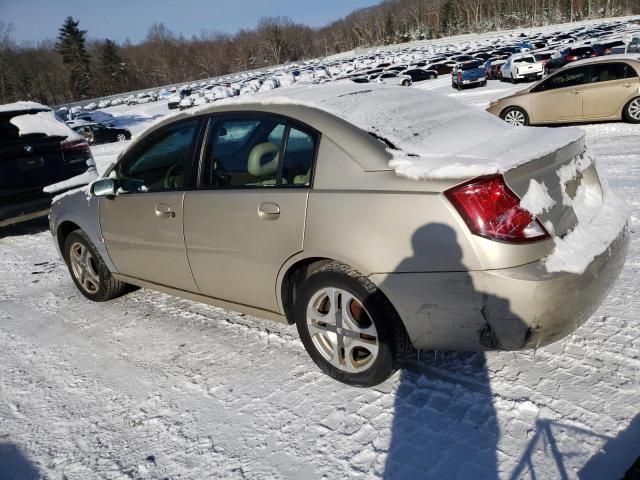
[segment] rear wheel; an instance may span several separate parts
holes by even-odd
[[[64,243],[64,257],[73,281],[80,292],[87,298],[93,301],[100,302],[106,301],[120,296],[126,292],[128,284],[114,279],[89,237],[81,230],[76,230],[69,234]]]
[[[118,133],[116,139],[117,137],[117,141],[122,142],[126,140],[126,138],[125,134],[121,133]]]
[[[529,118],[526,112],[522,109],[518,107],[509,107],[502,112],[500,116],[504,121],[511,125],[516,126],[529,126]]]
[[[328,375],[346,384],[366,387],[376,385],[384,381],[400,367],[406,356],[409,346],[407,334],[394,308],[374,284],[367,278],[343,264],[331,263],[316,271],[303,282],[295,307],[294,314],[298,332],[307,352],[319,368]]]
[[[624,120],[630,123],[634,123],[635,124],[640,123],[640,97],[636,97],[630,101],[625,106],[623,110],[623,116]]]
[[[401,85],[406,87],[410,86],[410,81],[408,80],[403,80]]]

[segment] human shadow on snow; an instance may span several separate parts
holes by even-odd
[[[42,474],[37,469],[26,456],[19,447],[12,443],[0,441],[0,477],[4,480],[34,480],[43,478]]]
[[[400,383],[396,395],[394,416],[384,475],[386,479],[425,478],[450,478],[497,479],[499,475],[497,454],[500,431],[485,356],[483,352],[419,352],[412,355],[406,367],[400,374]],[[525,323],[510,311],[508,300],[476,291],[471,277],[462,261],[462,251],[453,229],[443,224],[428,224],[417,230],[412,239],[414,254],[427,248],[449,258],[448,273],[434,273],[434,280],[424,287],[424,298],[419,299],[423,306],[416,315],[431,326],[430,336],[443,338],[453,335],[468,335],[469,328],[484,344],[498,341],[492,329],[492,317],[506,318],[515,325],[512,331],[527,331]],[[407,258],[396,267],[395,273],[411,271],[409,267],[416,258]],[[438,291],[427,291],[436,284]],[[380,288],[384,292],[387,280]]]

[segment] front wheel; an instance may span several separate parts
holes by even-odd
[[[87,298],[93,301],[102,302],[118,297],[125,293],[128,285],[114,278],[95,247],[87,235],[81,230],[76,230],[69,234],[64,243],[64,257],[73,281],[80,292]]]
[[[526,112],[522,109],[518,107],[510,107],[505,109],[500,116],[504,121],[511,125],[516,126],[529,126],[529,118]]]
[[[626,104],[623,110],[623,117],[626,122],[633,123],[635,124],[640,123],[640,97],[636,97],[630,101]]]
[[[403,325],[394,308],[375,285],[367,278],[343,264],[331,263],[316,271],[303,282],[295,305],[294,316],[300,337],[310,357],[323,372],[341,382],[354,386],[369,387],[379,384],[391,376],[403,363],[409,347],[409,341]]]

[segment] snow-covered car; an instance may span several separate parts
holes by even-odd
[[[190,96],[181,99],[178,105],[179,109],[181,110],[191,108],[194,104],[194,98]]]
[[[97,104],[94,102],[90,102],[82,107],[82,110],[87,111],[91,111],[96,109],[97,108]]]
[[[94,111],[90,112],[82,112],[77,114],[73,116],[73,121],[79,120],[100,123],[109,126],[113,126],[115,123],[115,119],[113,115],[109,113],[100,111]]]
[[[75,176],[87,170],[87,160],[92,159],[89,146],[85,139],[76,133],[56,117],[50,108],[34,102],[18,102],[0,106],[0,227],[44,216],[48,213],[52,195],[43,191],[43,187]]]
[[[101,179],[54,202],[50,216],[51,231],[77,289],[90,300],[105,301],[125,293],[128,283],[296,325],[306,350],[323,371],[345,383],[364,386],[380,383],[401,365],[410,345],[426,350],[530,350],[560,340],[586,321],[607,295],[623,266],[629,240],[626,204],[608,189],[586,147],[582,129],[517,129],[486,113],[444,96],[416,89],[347,83],[295,89],[249,96],[242,102],[213,105],[194,114],[183,113],[161,121],[133,141]]]
[[[174,109],[178,108],[180,103],[183,97],[179,94],[174,94],[168,98],[168,104],[167,102],[168,109]]]
[[[545,69],[544,63],[542,61],[538,61],[533,54],[528,53],[512,55],[501,67],[501,79],[510,81],[514,83],[521,80],[539,80],[543,76]]]
[[[131,139],[131,133],[129,130],[121,128],[114,128],[95,122],[74,122],[70,127],[77,133],[83,136],[90,144],[95,145],[114,142],[122,142]]]

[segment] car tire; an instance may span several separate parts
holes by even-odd
[[[623,118],[626,122],[636,124],[640,123],[640,96],[632,99],[624,106],[623,111]]]
[[[114,278],[95,247],[84,231],[76,230],[69,234],[64,243],[63,257],[68,267],[72,280],[80,292],[88,299],[97,302],[104,302],[120,296],[126,292],[129,285]]]
[[[367,278],[344,264],[333,262],[315,271],[302,283],[294,308],[294,319],[302,342],[311,358],[324,373],[341,382],[352,386],[369,387],[383,382],[402,366],[410,347],[409,339],[405,329],[395,309],[378,288]]]
[[[516,107],[509,107],[500,113],[500,118],[511,125],[516,126],[529,126],[529,118],[527,113],[522,108]]]
[[[402,86],[406,87],[410,86],[410,81],[408,80],[403,80],[402,82]]]
[[[480,86],[483,87],[487,86],[487,80],[486,80],[482,82],[481,82]]]
[[[120,142],[126,141],[126,135],[122,133],[118,133],[116,137],[117,141]]]

